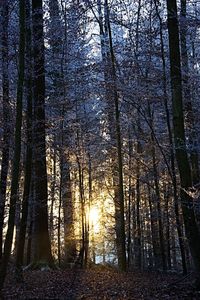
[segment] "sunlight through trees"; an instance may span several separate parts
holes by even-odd
[[[0,288],[2,290],[10,262],[18,280],[22,280],[24,268],[32,270],[67,269],[87,269],[101,266],[125,272],[135,270],[143,271],[182,272],[186,274],[195,271],[196,284],[200,287],[200,173],[199,169],[200,137],[199,123],[200,107],[199,103],[200,85],[199,51],[200,37],[199,25],[200,13],[200,3],[196,0],[114,0],[20,0],[14,1],[0,0],[0,184]]]

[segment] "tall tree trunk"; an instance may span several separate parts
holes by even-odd
[[[68,151],[67,146],[64,145],[65,136],[64,127],[64,119],[65,111],[63,105],[61,116],[62,114],[62,120],[60,124],[61,143],[60,148],[60,163],[61,185],[60,183],[61,202],[63,210],[64,220],[64,260],[65,266],[75,261],[76,255],[76,244],[74,236],[74,208],[72,194],[71,186],[70,169],[70,163]],[[66,92],[64,87],[64,100],[66,96]],[[62,74],[64,77],[64,73],[62,70]]]
[[[89,217],[91,205],[92,199],[92,168],[90,152],[89,145],[87,150],[88,164],[88,212],[86,215],[86,233],[85,250],[85,267],[89,266],[88,265],[89,252],[90,242],[90,221]],[[85,118],[87,118],[86,111],[85,112]],[[93,242],[94,240],[94,232],[93,234]],[[94,255],[94,250],[93,253]]]
[[[196,222],[195,217],[193,206],[193,200],[189,193],[190,189],[192,186],[192,176],[186,146],[184,123],[183,109],[182,92],[182,84],[181,69],[180,58],[179,37],[179,33],[177,11],[177,4],[176,0],[167,0],[168,26],[169,41],[170,59],[171,85],[172,94],[173,114],[173,118],[174,136],[176,156],[177,161],[180,175],[181,187],[181,201],[185,226],[186,235],[188,239],[192,256],[197,274],[198,285],[200,286],[200,233]]]
[[[23,196],[22,207],[22,214],[21,218],[19,234],[18,238],[16,258],[16,266],[18,270],[22,266],[23,262],[24,249],[27,223],[28,213],[29,201],[31,184],[32,166],[32,67],[31,58],[32,60],[31,53],[31,29],[30,24],[31,20],[30,13],[30,4],[29,0],[25,0],[26,4],[26,63],[26,77],[25,84],[27,100],[27,120],[26,118],[27,130],[26,134],[27,136],[26,161],[25,166],[25,176]]]
[[[163,231],[163,223],[162,216],[161,201],[159,184],[158,173],[156,163],[155,149],[153,144],[153,150],[152,154],[153,166],[154,180],[155,188],[156,202],[158,218],[159,239],[160,243],[160,247],[162,262],[162,266],[163,270],[166,270],[167,266],[166,267],[166,262],[165,245]]]
[[[85,250],[86,236],[87,234],[86,229],[87,231],[86,223],[85,204],[85,200],[83,182],[83,174],[82,167],[80,161],[80,152],[77,157],[78,172],[79,188],[80,199],[81,207],[81,227],[82,239],[82,243],[79,255],[79,261],[82,268],[85,264],[84,260],[85,254]],[[79,137],[78,139],[78,144],[79,142]]]
[[[117,196],[115,200],[116,222],[116,236],[118,252],[118,261],[119,267],[121,271],[126,271],[126,257],[125,232],[124,209],[124,202],[123,179],[123,171],[122,148],[121,134],[120,121],[119,98],[117,90],[117,84],[116,80],[117,80],[116,74],[115,59],[113,47],[112,36],[110,21],[109,14],[110,14],[107,0],[105,0],[106,12],[106,20],[108,28],[109,40],[110,51],[111,63],[111,74],[112,82],[114,90],[114,109],[115,123],[117,150],[117,166],[116,166],[118,181],[117,185],[118,187]]]
[[[163,270],[166,270],[167,266],[166,265],[166,261],[165,244],[163,232],[163,222],[162,218],[161,199],[160,194],[159,179],[158,170],[157,172],[156,155],[155,142],[153,133],[151,131],[151,141],[152,145],[151,147],[152,157],[153,171],[155,190],[156,202],[158,221],[159,239],[160,249],[160,253],[162,261],[162,266]],[[153,128],[153,116],[151,112],[151,109],[149,101],[148,104],[148,112],[151,125],[151,128]]]
[[[170,226],[169,209],[170,198],[169,195],[169,191],[168,191],[166,186],[164,186],[164,192],[163,190],[164,197],[164,201],[165,205],[164,210],[164,223],[166,238],[166,250],[167,266],[170,271],[171,269],[171,237]]]
[[[141,152],[141,145],[139,141],[137,141],[137,151],[138,157],[136,163],[136,210],[135,208],[136,216],[135,214],[136,222],[136,231],[134,235],[134,239],[135,257],[135,264],[136,268],[141,269],[142,265],[142,251],[141,246],[142,248],[141,241],[141,218],[140,213],[141,197],[140,177],[140,156],[139,156]]]
[[[159,269],[162,268],[162,257],[160,245],[159,236],[158,217],[157,204],[157,200],[155,194],[151,192],[151,188],[148,184],[148,196],[150,212],[151,230],[152,238],[152,242],[154,258],[154,263],[155,269]]]
[[[128,201],[127,218],[128,222],[127,227],[128,227],[127,232],[127,264],[128,268],[130,268],[131,262],[131,244],[132,228],[131,224],[132,218],[131,214],[133,199],[133,190],[131,174],[132,170],[132,162],[133,150],[133,146],[131,140],[131,132],[129,127],[129,164],[128,169],[129,167],[128,185]]]
[[[59,268],[61,265],[61,210],[63,205],[62,204],[62,181],[63,183],[62,176],[62,169],[60,172],[60,179],[59,196],[59,204],[58,208],[57,225],[57,241],[58,257],[58,262]],[[60,169],[62,166],[62,159],[60,163]]]
[[[122,271],[126,271],[126,256],[125,233],[124,208],[123,176],[122,148],[121,141],[120,115],[119,104],[119,98],[117,88],[117,78],[116,73],[115,58],[113,48],[112,34],[110,22],[110,13],[108,4],[108,0],[104,0],[104,11],[105,23],[103,27],[103,20],[101,8],[101,1],[98,1],[99,24],[100,28],[101,44],[101,49],[104,66],[104,73],[106,84],[106,90],[109,106],[109,110],[108,114],[110,135],[112,142],[117,150],[112,149],[111,154],[113,174],[114,199],[115,209],[115,214],[116,242],[118,262],[119,269]]]
[[[33,250],[33,242],[32,244],[33,238],[33,232],[34,214],[34,179],[33,181],[32,179],[31,184],[30,196],[28,213],[27,228],[27,236],[26,253],[26,265],[28,265],[32,262],[31,261]],[[34,177],[34,173],[32,173],[33,178]]]
[[[0,290],[2,289],[6,275],[8,263],[10,257],[13,239],[13,235],[15,222],[16,203],[18,195],[19,178],[20,168],[21,143],[21,136],[22,114],[22,107],[23,91],[24,75],[25,53],[25,0],[19,0],[19,24],[20,28],[19,51],[19,69],[17,89],[17,98],[16,115],[15,144],[13,161],[12,168],[11,192],[10,199],[10,206],[8,223],[8,227],[5,241],[4,248],[3,256],[0,268]]]
[[[191,151],[190,152],[191,168],[193,184],[195,185],[199,183],[200,178],[199,165],[199,161],[197,145],[198,143],[197,138],[197,134],[195,126],[195,121],[197,121],[194,116],[192,100],[191,87],[189,75],[189,63],[188,59],[187,40],[187,0],[181,0],[180,30],[181,48],[182,69],[183,77],[182,75],[184,101],[183,102],[185,107],[186,113],[186,121],[188,125],[189,129],[189,139],[190,147]]]
[[[64,217],[64,238],[65,264],[73,263],[75,259],[76,255],[76,249],[74,235],[74,220],[73,203],[71,187],[70,169],[69,162],[68,154],[66,153],[62,153],[63,157],[62,158],[62,171],[61,169],[62,175],[62,201]]]
[[[53,152],[53,164],[51,172],[51,199],[50,216],[50,222],[49,226],[51,241],[51,243],[54,242],[54,209],[55,199],[56,181],[56,165],[57,163],[56,148],[53,142],[54,147]],[[54,139],[55,141],[55,136]]]
[[[44,45],[43,22],[43,17],[42,0],[32,0],[33,40],[33,53],[34,63],[33,88],[34,110],[34,134],[33,138],[34,142],[34,161],[35,183],[35,213],[34,236],[35,249],[34,250],[34,262],[38,264],[42,263],[52,265],[53,263],[49,233],[48,228],[48,219],[47,200],[48,196],[47,189],[47,181],[46,158],[45,128],[45,81],[44,58]]]
[[[8,56],[9,52],[8,39],[8,23],[9,19],[8,8],[8,0],[2,0],[0,3],[0,13],[2,21],[1,22],[1,36],[2,58],[2,72],[3,106],[3,139],[2,144],[3,144],[1,164],[0,185],[0,260],[2,256],[3,238],[4,212],[5,207],[6,195],[7,179],[9,164],[9,156],[10,134],[10,115],[9,92],[9,77],[8,68],[9,60]]]
[[[164,49],[163,26],[161,17],[158,9],[158,5],[157,0],[154,0],[156,8],[156,12],[159,20],[160,26],[159,30],[160,30],[161,53],[163,69],[163,85],[164,99],[164,103],[166,115],[168,133],[169,137],[170,155],[171,164],[172,178],[173,189],[174,203],[174,209],[176,218],[176,222],[178,237],[180,250],[181,254],[182,264],[183,273],[186,274],[187,272],[185,253],[183,238],[183,234],[182,227],[180,219],[179,210],[179,200],[177,188],[176,170],[175,165],[175,157],[174,148],[173,137],[170,118],[170,114],[168,104],[167,82],[166,67],[166,62],[164,50]]]
[[[198,139],[197,124],[198,120],[194,112],[193,106],[191,84],[189,72],[189,63],[187,41],[187,4],[186,0],[181,0],[180,30],[181,50],[182,69],[183,73],[182,79],[183,85],[183,103],[186,111],[185,116],[185,123],[187,123],[188,133],[189,152],[191,165],[191,172],[192,176],[193,186],[198,188],[200,181],[199,158]],[[200,230],[200,203],[195,204],[194,209],[197,222]]]

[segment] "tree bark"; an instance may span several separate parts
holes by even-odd
[[[161,269],[162,267],[162,260],[160,244],[159,239],[159,233],[158,220],[157,201],[156,197],[154,194],[154,192],[151,192],[151,188],[148,184],[148,191],[149,195],[148,195],[150,214],[151,227],[152,241],[153,250],[154,262],[155,269]]]
[[[182,264],[183,273],[186,274],[187,272],[186,260],[185,256],[185,252],[183,240],[183,234],[182,225],[180,220],[179,205],[179,200],[177,188],[176,170],[175,165],[175,158],[174,147],[172,129],[169,110],[168,101],[167,84],[166,66],[166,62],[164,50],[164,46],[163,27],[162,21],[158,8],[157,0],[154,0],[156,8],[156,12],[159,20],[160,26],[159,30],[160,30],[161,53],[161,54],[163,70],[163,85],[164,99],[164,103],[166,115],[167,126],[169,139],[170,153],[171,166],[172,178],[173,190],[174,204],[174,208],[176,220],[176,224],[179,243],[180,250],[181,254]]]
[[[19,68],[17,88],[17,95],[16,118],[15,141],[13,164],[12,165],[11,195],[10,198],[10,206],[7,232],[4,247],[4,251],[2,260],[0,268],[0,290],[2,289],[5,279],[12,246],[15,221],[16,201],[17,201],[18,193],[19,180],[20,168],[21,142],[21,137],[22,115],[22,109],[23,91],[24,75],[25,53],[25,0],[19,0],[19,24],[20,28],[19,49]]]
[[[200,286],[200,235],[197,223],[196,223],[194,211],[193,206],[193,200],[189,193],[190,189],[192,186],[192,176],[186,146],[184,122],[183,110],[182,91],[182,82],[180,58],[179,33],[177,13],[177,4],[176,0],[167,0],[168,30],[169,39],[170,61],[171,85],[172,94],[173,114],[173,119],[174,137],[176,157],[180,176],[181,188],[181,201],[185,226],[186,235],[188,239],[192,256],[197,274],[198,285]]]
[[[9,160],[10,132],[10,114],[9,91],[9,75],[8,71],[9,59],[8,54],[9,56],[8,33],[8,24],[9,20],[8,9],[8,0],[4,0],[0,2],[1,18],[2,19],[1,26],[1,35],[2,57],[2,77],[3,111],[3,138],[2,145],[3,143],[2,156],[1,166],[0,183],[0,260],[2,256],[3,238],[4,212],[5,207],[6,195],[7,180],[9,164]]]
[[[135,212],[136,212],[135,216],[136,220],[136,228],[134,236],[135,260],[135,267],[141,270],[142,264],[142,251],[141,246],[142,248],[141,241],[141,218],[140,214],[141,196],[140,173],[140,156],[139,156],[141,152],[141,145],[139,141],[137,141],[137,151],[138,157],[136,163],[136,207]]]
[[[100,28],[101,44],[101,49],[102,57],[104,65],[104,75],[106,83],[106,92],[107,100],[109,104],[108,112],[109,128],[111,140],[113,145],[113,149],[111,149],[112,168],[113,176],[114,197],[115,213],[116,244],[119,270],[126,271],[126,256],[125,233],[124,206],[123,176],[122,146],[121,137],[120,118],[119,101],[119,97],[117,89],[117,79],[116,72],[115,59],[113,47],[112,34],[110,22],[110,14],[109,10],[108,1],[106,0],[104,2],[104,13],[105,21],[103,26],[103,19],[101,7],[101,1],[98,1],[99,24]]]
[[[45,130],[45,80],[44,57],[44,45],[43,22],[43,17],[42,0],[32,0],[32,19],[33,25],[32,29],[33,35],[33,55],[34,61],[33,74],[33,88],[34,110],[34,133],[33,137],[34,145],[34,151],[35,193],[36,200],[35,201],[35,213],[34,236],[35,249],[34,250],[34,263],[39,266],[40,263],[52,266],[53,264],[53,260],[51,252],[51,247],[48,226],[48,216],[47,201],[48,197],[47,188],[46,153]]]
[[[25,84],[27,100],[27,114],[26,123],[27,129],[26,127],[27,133],[26,131],[27,139],[26,155],[25,172],[25,176],[23,196],[22,207],[22,214],[20,223],[20,227],[17,246],[16,261],[16,266],[19,270],[23,264],[23,260],[25,241],[27,223],[28,213],[29,201],[31,184],[32,172],[32,66],[31,59],[32,61],[31,50],[31,29],[30,24],[31,26],[30,8],[30,4],[29,0],[25,0],[26,4],[26,57],[25,55],[26,63],[26,77]]]
[[[65,256],[64,258],[65,264],[73,263],[75,259],[76,255],[76,247],[74,237],[74,219],[73,206],[73,202],[71,188],[71,181],[70,174],[69,159],[67,153],[62,153],[62,164],[61,168],[62,176],[61,175],[62,181],[62,200],[64,219],[64,246]]]
[[[189,63],[188,59],[187,40],[187,4],[186,0],[181,0],[181,4],[180,25],[180,31],[181,49],[182,71],[183,92],[184,98],[183,96],[184,101],[183,101],[185,108],[186,112],[185,117],[187,124],[189,128],[189,140],[190,152],[191,168],[193,184],[195,185],[198,184],[200,179],[198,150],[197,149],[198,145],[197,134],[195,126],[195,121],[197,121],[194,116],[192,99],[191,88],[189,73]]]

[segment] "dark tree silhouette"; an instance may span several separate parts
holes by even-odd
[[[12,176],[11,187],[10,204],[8,226],[4,247],[3,257],[1,262],[0,271],[0,290],[2,289],[4,282],[7,270],[7,268],[11,252],[12,245],[15,220],[16,203],[18,196],[19,179],[20,171],[20,166],[21,144],[21,137],[22,115],[22,111],[23,89],[24,80],[25,50],[25,0],[19,0],[19,23],[20,27],[19,50],[19,68],[17,90],[17,94],[16,117],[15,139],[14,158],[13,156],[12,170]]]
[[[42,0],[34,0],[32,3],[32,19],[33,25],[32,29],[33,41],[33,90],[34,124],[34,133],[33,137],[34,147],[34,181],[35,194],[34,237],[34,252],[33,261],[35,265],[42,263],[42,264],[53,265],[53,260],[51,250],[50,240],[48,228],[47,193],[47,181],[46,158],[45,126],[45,80],[44,57],[44,45],[43,22],[43,15]]]
[[[180,175],[181,185],[181,201],[186,233],[189,242],[190,248],[194,263],[197,273],[197,284],[200,285],[200,233],[196,222],[194,210],[193,205],[193,199],[190,194],[190,190],[192,187],[192,178],[191,169],[189,161],[188,156],[186,145],[184,122],[183,106],[182,93],[183,92],[181,70],[180,50],[179,39],[179,32],[177,12],[177,4],[176,0],[167,0],[168,20],[169,45],[170,53],[171,81],[172,96],[173,106],[173,118],[174,136],[176,156],[177,161]]]
[[[1,21],[1,36],[2,58],[2,78],[3,100],[3,145],[1,165],[0,184],[0,260],[2,256],[3,231],[4,217],[4,212],[6,196],[7,179],[9,164],[10,140],[10,116],[9,91],[9,72],[8,67],[9,61],[8,28],[9,15],[8,12],[8,1],[7,0],[3,1],[0,1]]]

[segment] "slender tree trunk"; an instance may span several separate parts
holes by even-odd
[[[9,157],[10,135],[10,115],[9,92],[9,77],[8,68],[9,60],[8,56],[9,52],[8,39],[8,23],[9,19],[8,8],[8,0],[2,0],[0,3],[1,17],[2,21],[1,24],[1,36],[2,58],[2,90],[3,96],[3,138],[2,145],[3,143],[2,156],[1,164],[0,185],[0,259],[2,258],[3,236],[4,214],[6,195],[7,179],[9,164]]]
[[[154,263],[155,269],[159,269],[162,268],[162,260],[160,244],[159,239],[158,217],[158,216],[156,196],[151,192],[151,188],[148,184],[148,196],[150,212],[151,230],[152,238],[152,242],[154,258]]]
[[[115,60],[113,48],[111,27],[110,22],[108,2],[105,0],[104,3],[104,10],[105,24],[103,24],[103,18],[101,6],[101,1],[99,0],[98,5],[99,22],[101,42],[101,50],[104,68],[104,74],[106,86],[106,94],[107,100],[109,104],[108,111],[109,129],[113,147],[110,152],[112,161],[113,183],[114,190],[114,194],[116,233],[116,243],[118,262],[119,268],[122,272],[126,270],[126,257],[125,234],[124,207],[123,177],[122,149],[121,140],[120,116],[119,105],[119,98],[117,90]]]
[[[131,262],[131,235],[132,237],[131,230],[131,219],[132,221],[131,215],[131,211],[133,199],[132,195],[133,193],[132,191],[133,189],[131,177],[132,167],[132,161],[133,149],[131,141],[130,127],[129,129],[129,169],[128,186],[128,207],[127,216],[128,222],[127,243],[127,264],[128,268],[130,268]]]
[[[19,0],[19,24],[20,28],[19,51],[19,69],[17,89],[17,96],[16,117],[15,138],[15,142],[14,155],[12,167],[11,193],[10,200],[10,206],[8,223],[8,227],[5,241],[4,248],[3,256],[0,268],[0,290],[2,289],[5,279],[12,246],[15,221],[16,201],[17,201],[18,193],[19,180],[20,166],[21,144],[21,136],[22,114],[22,107],[23,91],[24,75],[25,53],[25,0]]]
[[[140,206],[141,198],[140,191],[141,187],[140,186],[140,157],[137,158],[136,167],[136,177],[137,175],[136,184],[136,217],[136,231],[134,235],[135,255],[135,262],[136,268],[141,269],[142,263],[142,251],[141,246],[142,248],[141,241],[141,225]],[[137,152],[138,154],[142,151],[140,151],[141,146],[138,140],[137,145]]]
[[[199,183],[200,178],[199,167],[199,160],[197,146],[198,148],[197,133],[195,127],[195,121],[197,121],[194,116],[192,100],[191,87],[189,75],[189,64],[188,60],[187,39],[187,0],[181,0],[180,30],[181,48],[182,69],[183,77],[182,75],[183,88],[184,102],[186,113],[186,121],[189,127],[189,141],[191,150],[190,152],[191,168],[193,184],[195,185]]]
[[[164,226],[166,228],[165,233],[166,231],[166,249],[167,265],[169,270],[171,270],[171,237],[170,226],[169,209],[169,205],[170,201],[169,197],[169,193],[166,186],[164,188],[164,200],[165,206],[164,223],[165,223]]]
[[[177,254],[176,243],[176,239],[174,235],[172,235],[172,259],[173,267],[176,271],[177,269]]]
[[[60,181],[59,198],[59,205],[58,210],[57,227],[57,241],[58,257],[58,264],[60,268],[61,264],[61,216],[62,200],[62,181],[63,183],[62,176],[62,169],[60,172],[61,176],[60,174]],[[62,168],[62,159],[60,162],[60,168]]]
[[[151,222],[150,209],[148,201],[149,194],[148,196],[148,191],[146,191],[147,198],[145,199],[146,215],[146,222],[147,238],[148,236],[147,241],[148,245],[147,246],[147,253],[148,257],[147,264],[147,268],[151,270],[153,267],[153,253],[151,245],[152,243],[151,226]]]
[[[157,211],[158,221],[159,238],[160,246],[160,252],[162,260],[162,267],[164,271],[167,268],[166,261],[165,244],[163,232],[163,224],[162,215],[161,202],[160,191],[158,174],[156,162],[156,156],[155,145],[154,136],[151,132],[152,153],[152,156],[153,172],[155,188],[156,202]],[[148,101],[148,110],[150,122],[151,124],[151,128],[153,128],[153,122],[150,104]]]
[[[182,84],[181,69],[180,58],[179,37],[179,33],[177,13],[177,5],[176,0],[167,0],[168,24],[170,59],[171,85],[172,93],[173,115],[174,138],[175,144],[176,157],[178,165],[180,175],[181,187],[181,201],[185,226],[186,235],[188,239],[192,256],[197,274],[198,285],[200,286],[200,235],[197,223],[196,223],[194,211],[193,206],[193,200],[189,193],[189,191],[192,186],[192,176],[186,146],[184,123],[183,109],[182,92]]]
[[[108,0],[105,0],[104,3],[105,25],[105,40],[106,42],[105,49],[107,53],[107,64],[105,72],[105,76],[107,87],[109,98],[112,102],[111,104],[113,111],[109,112],[115,116],[110,118],[110,122],[111,138],[115,145],[117,149],[117,153],[112,153],[113,167],[113,180],[115,196],[115,200],[116,236],[116,241],[118,261],[119,268],[122,272],[126,270],[126,256],[125,233],[124,208],[123,174],[122,147],[121,135],[120,118],[119,101],[119,97],[117,89],[117,79],[116,72],[115,59],[113,47],[112,34],[110,22],[110,13],[108,4]],[[112,91],[110,87],[110,83],[112,87]],[[114,124],[114,132],[112,128]]]
[[[33,245],[32,240],[33,242],[33,235],[34,211],[34,180],[32,180],[31,183],[30,197],[29,202],[28,214],[27,227],[27,236],[26,253],[26,265],[29,265],[31,262],[32,253]],[[34,176],[34,174],[31,175]]]
[[[166,66],[166,62],[164,50],[163,29],[162,20],[159,13],[158,8],[157,0],[154,0],[156,8],[156,12],[159,19],[160,27],[161,52],[163,68],[163,82],[164,100],[164,104],[166,113],[167,125],[168,133],[169,137],[170,153],[171,166],[172,174],[173,194],[174,198],[174,208],[176,219],[176,223],[179,242],[180,251],[181,253],[182,265],[183,273],[186,274],[187,272],[185,253],[184,245],[183,240],[183,233],[181,224],[180,220],[179,209],[179,200],[177,188],[176,170],[175,165],[175,158],[174,147],[172,129],[171,130],[170,114],[168,104],[167,83]]]
[[[87,151],[88,151],[87,155],[88,159],[88,189],[89,187],[88,196],[88,213],[86,217],[86,234],[85,251],[85,266],[87,269],[88,263],[89,254],[90,240],[90,222],[89,217],[91,205],[92,199],[92,168],[90,152],[89,146]],[[87,118],[86,111],[85,112],[85,118]],[[93,234],[93,243],[94,241],[94,232]]]
[[[47,181],[46,158],[45,128],[45,81],[44,58],[44,46],[43,23],[43,17],[42,0],[32,0],[33,39],[33,51],[34,65],[33,88],[34,110],[34,161],[35,183],[35,195],[36,199],[35,208],[35,215],[34,234],[35,244],[34,263],[38,264],[42,263],[50,265],[53,265],[53,260],[51,252],[51,247],[48,226],[48,219],[47,200],[48,196],[47,189]]]
[[[80,199],[81,207],[81,225],[82,239],[82,243],[80,251],[79,258],[81,266],[82,268],[85,264],[84,262],[85,252],[85,248],[86,232],[87,226],[86,228],[86,223],[85,206],[84,188],[83,185],[83,175],[81,166],[80,161],[78,156],[77,159],[78,170],[79,186]],[[78,139],[78,144],[79,142],[79,137]]]
[[[56,148],[54,144],[53,155],[53,165],[51,173],[52,176],[51,181],[51,199],[50,216],[50,224],[49,228],[50,230],[51,244],[54,240],[54,209],[55,199],[56,181],[56,165],[57,163]],[[55,136],[54,139],[55,141]]]
[[[71,186],[70,170],[68,154],[63,152],[62,165],[62,201],[64,217],[64,242],[65,260],[65,264],[73,263],[75,259],[76,255],[76,249],[74,237],[74,219],[73,204]]]
[[[161,205],[160,200],[161,202],[159,183],[158,174],[157,170],[155,154],[155,150],[153,150],[153,167],[155,188],[157,209],[158,217],[158,224],[159,234],[160,246],[162,261],[162,266],[163,270],[165,270],[167,269],[166,262],[165,245],[163,231],[163,227],[162,212]]]
[[[31,253],[32,245],[32,229],[33,227],[32,220],[29,225],[28,232],[27,247],[26,260],[26,264],[29,265],[31,261],[31,257],[32,251]]]
[[[65,255],[64,260],[64,264],[67,265],[70,263],[73,263],[76,257],[76,244],[74,236],[74,208],[72,194],[71,186],[70,169],[70,163],[68,151],[67,146],[63,144],[65,139],[64,126],[64,121],[63,123],[65,112],[63,105],[61,116],[62,114],[62,120],[60,124],[61,143],[60,148],[60,163],[61,185],[60,183],[61,202],[63,210],[64,220],[64,251]],[[66,96],[66,92],[64,87],[64,100]],[[63,77],[64,75],[63,69],[62,73]]]
[[[25,82],[26,86],[27,106],[27,121],[26,119],[27,127],[27,143],[26,154],[25,173],[24,190],[23,194],[22,209],[22,213],[19,232],[17,247],[16,260],[16,266],[18,270],[23,264],[23,260],[25,241],[27,223],[28,213],[29,201],[31,185],[32,169],[32,74],[31,51],[31,44],[30,11],[30,4],[29,0],[26,0],[26,58],[26,80]]]
[[[183,77],[182,75],[183,91],[183,102],[185,109],[185,122],[187,123],[188,131],[189,154],[190,158],[191,166],[191,172],[192,176],[193,186],[198,188],[200,181],[199,158],[198,143],[198,139],[197,124],[198,120],[194,113],[192,97],[191,84],[189,72],[189,62],[187,46],[187,4],[186,0],[181,0],[180,30],[181,50],[182,69]],[[200,231],[200,205],[197,200],[194,207],[195,215]]]

